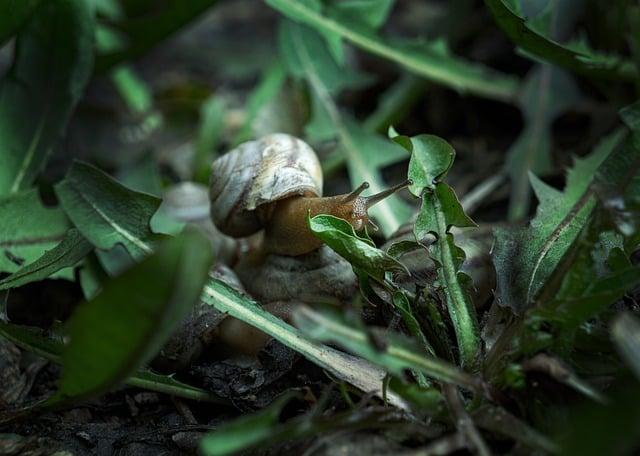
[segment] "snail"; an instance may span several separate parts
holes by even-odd
[[[329,214],[347,220],[358,232],[368,225],[374,226],[368,215],[368,209],[385,198],[411,184],[407,181],[371,196],[360,196],[370,185],[365,182],[351,193],[326,197],[322,196],[323,179],[319,160],[312,148],[302,140],[286,134],[278,133],[245,143],[214,161],[210,181],[211,218],[221,232],[234,237],[246,237],[264,229],[263,249],[265,253],[287,256],[300,256],[321,248],[322,242],[307,228],[307,215]]]

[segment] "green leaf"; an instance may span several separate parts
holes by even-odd
[[[0,169],[0,195],[10,193],[29,188],[44,165],[51,150],[63,134],[69,118],[82,94],[91,74],[93,59],[93,18],[90,6],[83,0],[51,0],[41,2],[26,26],[20,33],[16,42],[15,58],[12,67],[0,84],[0,154],[2,162]]]
[[[261,308],[258,304],[222,282],[212,279],[205,286],[201,300],[206,303],[248,324],[257,328],[308,359],[337,377],[364,391],[372,392],[382,397],[382,382],[386,374],[383,370],[357,357],[343,353],[330,347],[317,344],[304,337],[300,331]],[[390,394],[387,397],[390,403],[401,408],[406,408],[406,403],[398,395]]]
[[[467,216],[463,209],[452,188],[446,184],[441,182],[436,184],[433,192],[427,193],[423,196],[423,203],[414,228],[414,232],[418,240],[424,239],[429,233],[439,236],[443,236],[448,233],[451,227],[455,227],[464,228],[477,226],[470,217]]]
[[[65,346],[61,337],[54,337],[50,334],[38,329],[10,324],[0,321],[0,335],[23,349],[56,363],[60,363]],[[199,401],[225,403],[224,400],[207,391],[180,382],[168,376],[153,373],[149,371],[140,370],[125,380],[128,385]],[[2,418],[0,414],[0,423]]]
[[[198,129],[198,134],[194,146],[193,173],[194,180],[206,184],[209,180],[211,169],[211,164],[216,156],[215,150],[222,138],[224,126],[226,104],[220,96],[214,95],[205,100],[200,109],[200,123]]]
[[[560,320],[567,329],[573,329],[609,306],[640,285],[640,267],[630,266],[621,270],[616,271],[604,277],[591,281],[579,294],[562,297],[551,303],[549,307],[556,308],[556,314],[552,318]]]
[[[435,82],[459,91],[506,101],[512,100],[517,91],[517,80],[513,77],[504,75],[480,65],[470,63],[451,55],[442,45],[434,44],[415,46],[397,42],[391,44],[391,40],[379,36],[365,24],[326,15],[301,0],[268,0],[267,3],[291,19],[310,25],[325,35],[334,35],[346,39],[364,50],[397,63],[413,73]]]
[[[428,85],[425,80],[412,74],[403,74],[397,81],[387,89],[378,97],[376,110],[370,113],[362,125],[368,131],[383,133],[392,125],[396,124],[403,120],[410,111],[412,107],[420,101]]]
[[[175,1],[159,3],[149,0],[136,3],[136,14],[131,14],[130,10],[125,11],[131,15],[111,24],[116,31],[123,35],[123,40],[128,45],[122,49],[115,49],[98,56],[96,63],[97,71],[103,72],[123,61],[132,59],[141,55],[161,41],[181,29],[186,25],[197,18],[218,1],[214,0],[191,0],[187,2]]]
[[[413,152],[409,170],[415,178],[416,194],[423,193],[421,209],[414,225],[414,234],[417,241],[423,241],[429,233],[435,235],[436,241],[428,247],[430,256],[435,262],[439,284],[444,295],[451,320],[454,326],[463,365],[472,368],[476,365],[479,352],[479,341],[478,326],[470,290],[473,284],[469,276],[459,271],[465,258],[464,251],[455,244],[453,236],[450,232],[450,227],[475,227],[476,225],[465,213],[453,190],[447,184],[437,181],[444,177],[452,165],[455,153],[452,147],[444,140],[428,135],[421,135],[413,138],[403,137],[395,138],[402,146]]]
[[[640,437],[640,402],[636,400],[638,392],[638,382],[624,385],[619,384],[614,388],[610,388],[609,395],[610,399],[607,404],[578,404],[571,412],[564,427],[557,430],[561,448],[560,455],[573,455],[596,456],[615,453],[620,455],[633,454],[637,448]]]
[[[25,265],[33,262],[63,239],[69,227],[68,219],[59,207],[45,207],[41,201],[37,190],[30,190],[4,197],[0,197],[0,271],[12,273],[20,269]]]
[[[70,229],[66,234],[63,240],[53,248],[47,251],[39,258],[33,262],[28,264],[4,279],[0,281],[0,290],[4,290],[21,286],[36,281],[42,280],[65,268],[76,266],[83,259],[93,250],[93,246],[75,229]]]
[[[374,29],[378,28],[385,23],[396,0],[328,0],[327,5],[328,9],[332,16],[340,16],[346,19],[350,19],[354,21],[358,21]]]
[[[307,81],[312,73],[322,86],[322,91],[316,90],[312,92],[311,118],[306,127],[306,134],[315,141],[320,141],[334,138],[336,134],[331,112],[324,97],[329,97],[328,103],[332,103],[331,98],[346,89],[354,89],[361,88],[370,83],[371,78],[354,70],[348,66],[340,65],[331,54],[326,43],[318,33],[309,28],[297,26],[285,20],[279,31],[280,51],[288,72],[296,78]]]
[[[379,337],[384,347],[376,347],[371,341],[364,329],[354,322],[346,322],[337,313],[329,312],[318,312],[304,306],[296,310],[293,317],[297,327],[311,338],[318,341],[336,343],[366,359],[385,368],[389,372],[399,377],[403,377],[405,370],[410,369],[418,371],[431,378],[465,387],[474,391],[479,385],[477,379],[443,360],[427,355],[412,342],[397,334],[387,332]]]
[[[64,179],[55,186],[56,195],[65,211],[76,227],[88,241],[100,249],[109,250],[119,243],[125,246],[128,252],[137,259],[152,253],[151,233],[149,221],[160,205],[160,200],[150,195],[133,191],[125,187],[106,174],[91,165],[75,162]]]
[[[146,153],[136,162],[126,167],[119,169],[116,175],[116,179],[122,184],[132,190],[139,192],[147,193],[159,197],[162,193],[162,180],[158,163],[155,157],[152,153]]]
[[[0,0],[0,48],[7,40],[7,39],[14,35],[30,16],[39,4],[41,0]]]
[[[201,442],[201,453],[207,456],[221,456],[231,454],[252,454],[248,449],[253,448],[260,452],[280,442],[289,442],[305,438],[315,437],[336,432],[347,433],[356,432],[363,429],[389,428],[389,423],[394,412],[392,408],[365,408],[356,414],[351,410],[332,414],[324,413],[326,398],[321,396],[316,406],[307,413],[293,417],[285,422],[280,422],[280,417],[283,413],[284,407],[292,398],[300,395],[296,392],[289,392],[279,397],[264,410],[243,416],[230,423],[224,425],[214,432],[206,436]]]
[[[551,130],[553,121],[564,112],[569,109],[579,101],[579,92],[570,76],[558,69],[548,65],[541,65],[531,71],[524,83],[523,92],[519,99],[519,104],[525,119],[525,127],[517,139],[509,149],[506,167],[510,177],[512,190],[510,198],[509,215],[510,220],[519,220],[528,215],[531,194],[528,176],[530,172],[540,176],[553,171],[553,165],[551,155]]]
[[[314,94],[322,105],[331,123],[330,131],[340,139],[340,148],[346,157],[351,181],[354,187],[365,181],[370,183],[370,192],[376,193],[384,189],[377,169],[382,157],[397,156],[403,153],[401,148],[393,143],[365,130],[355,122],[348,120],[340,113],[331,96],[330,87],[335,86],[333,79],[340,77],[332,72],[325,76],[329,81],[329,86],[325,85],[322,75],[326,72],[325,65],[317,61],[310,49],[317,49],[319,36],[313,30],[287,21],[283,26],[281,35],[282,47],[294,57],[300,66],[293,74],[302,75],[308,81]],[[378,221],[385,235],[390,236],[410,215],[412,210],[396,196],[392,196],[380,202],[370,210],[370,214]]]
[[[497,272],[497,297],[501,304],[510,307],[519,313],[530,307],[534,303],[545,287],[552,286],[564,275],[556,270],[569,258],[569,254],[580,234],[590,220],[597,205],[596,190],[603,185],[610,186],[626,187],[638,170],[640,163],[640,142],[633,133],[619,144],[621,136],[616,134],[606,140],[586,159],[576,159],[574,168],[569,171],[564,192],[560,192],[532,176],[531,182],[539,201],[536,215],[528,227],[502,228],[496,230],[496,243],[493,256]]]
[[[240,450],[253,446],[266,440],[274,434],[274,430],[280,423],[279,417],[285,406],[295,395],[290,392],[279,397],[263,410],[240,418],[224,425],[219,429],[203,438],[200,443],[200,449],[203,454],[210,456],[222,456],[236,453]]]
[[[405,267],[395,259],[383,251],[376,248],[371,242],[357,236],[351,224],[344,220],[330,215],[320,215],[308,219],[309,227],[312,232],[325,243],[354,266],[366,272],[373,277],[383,281],[385,272],[392,271],[408,273]]]
[[[414,227],[414,233],[417,239],[424,239],[428,233],[436,234],[436,241],[428,247],[430,256],[435,262],[438,280],[441,290],[444,295],[448,311],[456,333],[462,364],[472,369],[476,364],[479,348],[478,324],[470,291],[473,287],[473,283],[470,277],[460,271],[462,265],[465,259],[465,252],[455,244],[453,235],[449,231],[451,226],[467,227],[475,226],[474,222],[464,213],[451,188],[446,183],[437,183],[435,192],[424,194],[423,203]]]
[[[250,140],[253,135],[253,125],[261,109],[265,106],[279,94],[285,82],[286,76],[285,69],[282,62],[278,61],[265,70],[260,81],[250,94],[246,104],[246,116],[243,124],[231,143],[236,146],[243,142]]]
[[[511,40],[525,51],[546,61],[587,76],[606,79],[619,79],[631,81],[637,78],[637,72],[632,63],[624,61],[618,58],[600,55],[586,49],[573,50],[554,41],[543,34],[521,17],[511,1],[503,0],[485,0],[486,5],[490,11],[494,19]]]
[[[212,259],[211,251],[208,240],[196,232],[188,232],[180,236],[163,242],[154,254],[110,282],[106,283],[101,293],[91,301],[80,305],[66,323],[65,332],[70,342],[63,352],[62,361],[64,371],[57,396],[76,399],[89,397],[107,390],[128,377],[155,354],[197,301],[208,274]]]
[[[391,137],[395,142],[403,146],[411,155],[409,166],[408,176],[414,183],[408,188],[414,195],[420,197],[426,188],[434,190],[437,182],[444,178],[453,164],[455,156],[455,151],[451,145],[443,139],[433,135],[423,135],[413,136],[415,137],[401,136],[397,136]]]

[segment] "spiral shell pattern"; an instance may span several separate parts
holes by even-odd
[[[264,205],[295,195],[308,195],[321,196],[323,183],[320,164],[317,156],[311,147],[303,141],[288,134],[276,133],[242,144],[213,162],[210,183],[211,216],[214,223],[223,233],[237,237],[247,236],[262,229],[262,221],[257,209]]]

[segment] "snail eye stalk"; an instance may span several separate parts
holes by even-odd
[[[382,191],[376,194],[362,198],[365,200],[366,207],[369,208],[386,198],[399,191],[413,184],[413,182],[411,179],[407,179],[406,181],[390,188]]]

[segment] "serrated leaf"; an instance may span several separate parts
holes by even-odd
[[[427,135],[426,134],[411,137],[405,136],[395,136],[391,138],[412,154],[409,165],[408,177],[414,182],[408,189],[416,196],[420,197],[425,189],[433,190],[438,182],[444,178],[451,167],[455,158],[455,151],[451,145],[443,139],[433,135]]]
[[[473,64],[451,55],[439,47],[421,45],[420,49],[402,42],[390,44],[391,40],[379,36],[365,24],[326,15],[301,0],[268,0],[267,3],[293,20],[307,24],[324,34],[337,35],[349,41],[367,51],[397,63],[413,73],[456,90],[506,101],[512,100],[517,90],[517,80],[477,64]]]
[[[510,39],[524,50],[549,62],[587,76],[606,79],[619,79],[633,81],[637,76],[637,72],[632,63],[613,57],[599,55],[585,49],[575,50],[561,44],[547,37],[533,27],[522,17],[511,1],[501,0],[485,0],[485,4],[492,14],[494,19]]]
[[[312,232],[325,243],[354,266],[366,272],[373,277],[383,280],[385,271],[408,272],[402,264],[383,251],[376,248],[371,242],[357,236],[351,224],[344,220],[330,215],[318,215],[308,220],[309,226]]]
[[[15,57],[12,67],[0,84],[0,155],[2,162],[0,169],[0,195],[12,193],[29,188],[44,165],[51,149],[61,137],[66,127],[68,120],[90,77],[93,63],[93,12],[85,0],[52,0],[41,2],[17,39]]]
[[[173,330],[198,300],[212,261],[212,255],[208,240],[196,232],[187,233],[163,242],[155,253],[115,279],[105,284],[101,293],[90,301],[79,306],[65,325],[65,334],[71,340],[62,353],[63,374],[56,397],[67,398],[85,398],[107,390],[129,376],[154,355],[171,334]]]
[[[621,135],[615,135],[602,143],[588,158],[576,160],[574,168],[569,171],[564,192],[560,192],[532,176],[531,182],[539,202],[536,215],[528,227],[516,228],[503,228],[496,230],[496,243],[493,256],[497,272],[497,297],[502,304],[511,307],[519,314],[533,304],[545,286],[552,285],[561,277],[555,277],[553,282],[550,281],[560,264],[564,261],[583,229],[591,219],[597,204],[596,190],[603,186],[627,186],[640,167],[640,143],[633,133],[620,144]]]
[[[0,3],[0,47],[13,35],[14,35],[30,16],[39,4],[41,0],[2,0]]]
[[[21,286],[25,284],[44,279],[51,276],[64,268],[75,266],[92,251],[94,247],[75,229],[70,229],[66,234],[63,240],[53,248],[47,251],[40,257],[36,260],[26,265],[4,279],[0,281],[0,290],[4,290]]]
[[[36,260],[63,239],[69,227],[69,221],[60,207],[46,207],[41,201],[37,190],[30,190],[0,198],[0,271],[14,273],[24,266]]]
[[[121,243],[133,257],[140,258],[152,252],[151,233],[148,223],[160,205],[160,199],[147,194],[136,192],[125,187],[103,172],[93,166],[75,161],[64,180],[55,186],[55,192],[63,208],[77,229],[94,245],[100,249],[108,250]]]
[[[527,77],[519,103],[525,119],[525,127],[516,140],[509,149],[506,167],[510,177],[512,189],[509,208],[509,219],[518,220],[528,215],[530,200],[530,187],[528,176],[530,172],[540,176],[548,173],[554,169],[551,157],[551,130],[553,121],[561,114],[579,101],[579,92],[573,80],[565,73],[558,69],[547,65],[541,65],[532,70]]]

